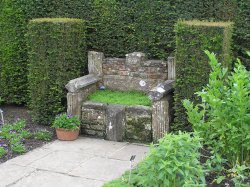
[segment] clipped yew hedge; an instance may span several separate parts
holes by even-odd
[[[206,54],[205,55],[204,50],[208,50],[215,53],[220,62],[223,62],[223,66],[230,68],[231,64],[231,49],[232,27],[232,23],[228,22],[213,22],[191,21],[180,21],[175,25],[176,39],[176,79],[174,95],[175,103],[175,123],[172,128],[173,131],[182,130],[191,130],[187,120],[186,110],[183,106],[182,101],[185,99],[189,99],[192,101],[197,102],[200,100],[193,93],[200,91],[208,82],[210,68]]]
[[[24,104],[27,100],[27,57],[26,44],[24,36],[26,31],[26,26],[25,15],[23,11],[20,7],[20,2],[12,0],[0,0],[0,97],[7,103]]]
[[[65,111],[66,95],[66,89],[64,87],[69,80],[82,76],[84,67],[86,64],[86,58],[87,56],[85,36],[86,32],[86,22],[80,19],[58,18],[42,18],[40,19],[34,19],[29,22],[27,35],[29,59],[28,63],[29,67],[28,79],[29,83],[29,92],[30,100],[29,105],[33,113],[33,117],[34,121],[44,124],[49,124],[58,113]]]

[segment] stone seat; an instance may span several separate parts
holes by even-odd
[[[68,114],[79,116],[82,122],[81,128],[83,133],[89,135],[96,136],[115,141],[124,141],[149,142],[156,141],[169,131],[172,118],[173,109],[172,105],[173,101],[174,65],[173,57],[168,59],[168,63],[161,60],[147,60],[144,53],[136,52],[127,55],[126,58],[105,58],[103,53],[91,51],[88,54],[88,65],[89,75],[84,76],[70,81],[66,86],[68,91],[67,98],[68,105],[67,110]],[[152,102],[152,107],[138,106],[133,106],[113,105],[87,101],[88,95],[103,86],[112,90],[135,90],[147,93]]]

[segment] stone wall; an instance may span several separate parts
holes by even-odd
[[[152,142],[152,111],[151,107],[137,106],[108,105],[106,104],[91,102],[88,101],[83,103],[82,110],[82,125],[81,127],[82,133],[91,136],[110,139],[114,139],[118,141],[124,141],[147,142]],[[110,132],[115,129],[115,132]],[[107,136],[113,136],[111,138]]]
[[[167,66],[167,62],[160,60],[147,60],[147,59],[144,53],[137,52],[131,53],[126,55],[126,58],[104,58],[104,55],[96,54],[96,52],[90,52],[89,54],[91,61],[89,68],[92,72],[93,66],[100,68],[100,64],[102,64],[102,72],[103,84],[108,88],[115,90],[133,90],[148,91],[154,87],[159,83],[167,79],[168,75],[167,73],[168,69]],[[94,56],[98,56],[101,58],[94,58]],[[102,62],[99,61],[102,60]]]

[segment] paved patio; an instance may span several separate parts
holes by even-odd
[[[114,142],[97,139],[88,138],[84,137],[80,137],[78,140],[70,142],[59,141],[57,140],[42,147],[34,150],[24,155],[15,158],[0,165],[0,187],[10,186],[17,187],[52,187],[56,186],[65,187],[100,187],[106,182],[121,176],[124,172],[130,168],[130,162],[129,162],[131,155],[136,155],[135,163],[138,163],[145,155],[150,150],[148,146],[123,142]]]

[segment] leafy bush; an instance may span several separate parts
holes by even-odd
[[[0,128],[0,138],[5,139],[9,142],[11,150],[15,153],[23,153],[27,150],[25,150],[25,146],[23,144],[23,140],[30,137],[31,135],[30,131],[24,130],[26,124],[24,120],[20,120],[13,124],[6,124]]]
[[[143,186],[189,186],[193,185],[198,186],[204,186],[205,182],[204,173],[201,166],[199,162],[199,156],[200,158],[199,150],[201,147],[200,140],[201,140],[198,136],[194,135],[193,136],[187,133],[182,133],[180,131],[178,135],[169,134],[165,135],[165,137],[159,141],[159,146],[155,147],[152,147],[148,156],[139,166],[138,171],[139,176],[143,176],[138,183]]]
[[[207,50],[206,53],[209,57],[211,66],[213,71],[209,74],[209,83],[201,92],[197,92],[197,94],[202,100],[202,104],[199,105],[195,105],[188,100],[184,100],[184,105],[187,110],[188,118],[189,122],[192,124],[194,129],[203,139],[204,144],[211,150],[213,154],[218,154],[227,159],[227,160],[231,167],[235,167],[237,164],[250,166],[250,134],[249,136],[250,128],[250,83],[250,74],[240,62],[238,61],[232,73],[227,72],[227,69],[223,68],[216,58],[214,53],[209,53]]]
[[[52,133],[46,130],[42,130],[38,131],[35,133],[34,134],[35,139],[46,141],[50,141],[52,138]]]
[[[2,147],[0,147],[0,158],[7,154],[7,151]]]
[[[182,99],[189,99],[197,103],[200,100],[193,94],[202,89],[203,86],[207,84],[208,80],[208,76],[210,71],[210,67],[207,61],[206,55],[201,51],[208,50],[212,50],[216,52],[219,59],[223,60],[225,67],[230,67],[231,61],[231,52],[230,48],[231,44],[232,27],[232,23],[216,22],[185,21],[181,21],[176,24],[175,32],[176,30],[176,79],[174,95],[175,102],[174,106],[175,110],[175,123],[171,129],[175,131],[180,130],[191,130],[190,126],[188,122],[187,117],[185,113],[185,109],[182,104]]]
[[[65,110],[66,98],[66,90],[64,86],[70,80],[80,76],[86,63],[86,57],[87,53],[86,49],[85,34],[86,27],[84,21],[79,19],[57,18],[44,18],[40,19],[31,20],[28,26],[28,30],[27,37],[29,49],[29,73],[28,77],[29,83],[29,90],[30,100],[29,105],[32,111],[34,120],[42,124],[49,124],[57,114]]]
[[[205,179],[204,172],[200,164],[199,159],[200,155],[199,150],[201,147],[200,143],[201,139],[195,134],[185,133],[179,132],[178,135],[171,134],[167,134],[159,141],[159,145],[152,145],[150,151],[148,155],[132,172],[131,181],[129,181],[129,172],[127,172],[120,178],[104,185],[106,187],[124,186],[128,187],[139,186],[143,187],[154,186],[161,187],[174,186],[172,187],[179,186],[187,187],[194,186],[205,186]]]
[[[73,116],[65,114],[60,114],[62,115],[57,116],[54,121],[52,127],[57,128],[62,128],[68,130],[74,130],[79,128],[80,124],[81,123],[79,118],[77,116]]]

